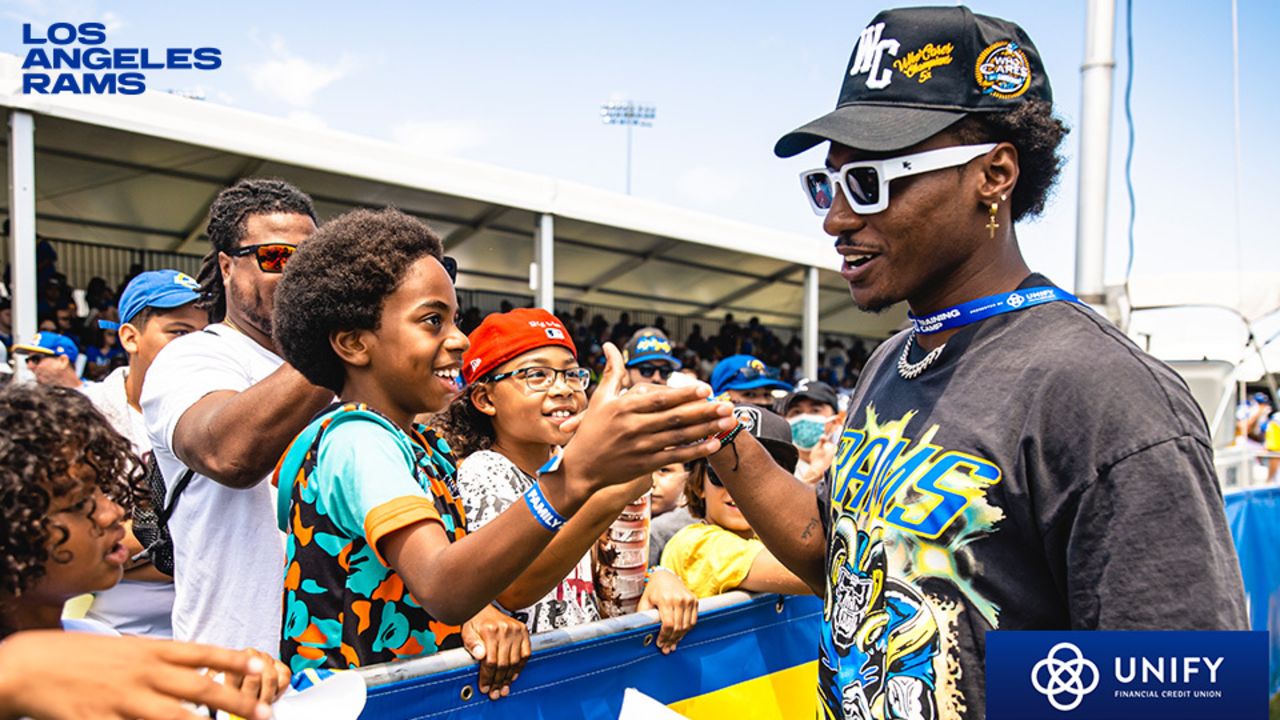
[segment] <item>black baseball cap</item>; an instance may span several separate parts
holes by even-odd
[[[682,362],[673,355],[673,346],[667,336],[661,329],[654,327],[640,328],[635,332],[623,350],[624,365],[629,368],[647,362],[666,362],[678,370],[682,367]]]
[[[745,424],[744,431],[755,437],[778,464],[789,472],[794,472],[798,459],[798,450],[793,444],[790,424],[780,416],[767,409],[747,404],[735,404],[734,409],[735,417]]]
[[[794,392],[785,399],[783,406],[783,412],[788,412],[796,400],[803,398],[807,398],[816,402],[828,405],[835,411],[839,412],[839,398],[837,393],[829,384],[819,381],[804,379],[798,383]]]
[[[1050,85],[1039,53],[1023,29],[1010,21],[977,14],[962,6],[907,8],[881,11],[859,35],[846,70],[835,110],[783,136],[773,148],[777,157],[790,157],[828,140],[857,149],[878,152],[898,150],[920,143],[972,113],[1009,111],[1029,100],[1053,101]]]

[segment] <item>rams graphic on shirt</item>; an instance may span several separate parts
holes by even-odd
[[[819,695],[826,718],[931,720],[964,714],[967,701],[956,684],[958,660],[954,655],[956,623],[962,611],[975,612],[993,628],[998,626],[999,608],[981,596],[971,584],[973,568],[960,572],[955,556],[968,544],[993,532],[1004,514],[985,500],[989,489],[1001,481],[1001,469],[987,460],[936,445],[937,424],[911,438],[913,411],[896,420],[880,422],[874,406],[868,406],[863,428],[845,430],[832,467],[824,627],[820,646]]]

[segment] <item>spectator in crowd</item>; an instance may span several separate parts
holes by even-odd
[[[1267,475],[1267,482],[1271,483],[1280,479],[1280,413],[1273,412],[1267,419],[1263,433],[1263,447],[1268,456],[1266,462],[1268,470]]]
[[[625,372],[617,349],[609,345],[611,366],[597,399],[585,413],[568,421],[580,426],[557,461],[543,466],[521,502],[469,535],[454,481],[455,457],[439,434],[413,422],[417,415],[442,411],[460,388],[458,378],[468,341],[456,327],[456,291],[441,261],[441,240],[423,224],[398,212],[357,210],[330,221],[296,255],[281,287],[275,329],[283,354],[313,382],[339,395],[340,401],[307,426],[282,460],[278,472],[280,524],[289,528],[281,655],[295,669],[320,665],[343,668],[423,655],[461,644],[459,626],[477,615],[527,570],[561,528],[600,489],[628,481],[666,463],[696,459],[718,448],[718,440],[690,446],[689,442],[735,426],[723,404],[702,402],[705,392],[669,389],[639,399],[618,392]],[[522,644],[504,656],[526,654]],[[327,592],[298,591],[318,587]]]
[[[672,344],[663,331],[655,327],[638,329],[632,336],[624,349],[623,354],[628,372],[628,379],[631,387],[647,383],[666,385],[671,375],[682,367],[682,363],[673,354]]]
[[[1273,403],[1268,393],[1259,391],[1253,394],[1238,417],[1242,418],[1238,422],[1238,433],[1252,443],[1261,444],[1265,442],[1265,431],[1274,411]]]
[[[664,466],[654,471],[651,478],[651,517],[655,519],[684,507],[685,503],[684,490],[685,483],[693,469],[691,464],[683,463]]]
[[[222,191],[210,206],[208,232],[212,247],[200,271],[202,306],[214,322],[203,332],[187,334],[164,347],[147,370],[141,400],[149,441],[169,494],[188,472],[192,474],[168,524],[173,540],[175,568],[174,637],[230,647],[250,647],[274,655],[278,652],[280,571],[284,565],[283,542],[275,523],[273,490],[265,481],[290,440],[332,399],[332,392],[314,386],[278,356],[270,331],[275,290],[289,256],[315,231],[315,214],[309,197],[280,179],[245,179]]]
[[[120,580],[130,552],[123,542],[125,533],[122,523],[130,509],[147,496],[141,469],[128,441],[115,432],[84,395],[65,388],[13,384],[0,392],[0,495],[7,499],[0,510],[6,529],[0,555],[0,640],[20,631],[63,630],[116,636],[120,633],[98,621],[63,618],[64,605],[70,598],[111,588]],[[289,675],[278,673],[274,664],[263,654],[263,670],[252,684],[231,683],[267,702],[275,700],[288,686]],[[259,694],[258,683],[271,686]]]
[[[686,486],[687,506],[692,517],[700,520],[676,532],[662,551],[661,567],[677,574],[700,599],[736,589],[808,595],[810,589],[766,550],[713,470],[702,460],[694,478]],[[735,412],[746,424],[745,431],[755,437],[783,468],[793,468],[798,454],[791,442],[789,425],[769,410],[750,405],[739,405]]]
[[[0,297],[0,344],[7,349],[13,345],[12,310],[11,300],[7,297]]]
[[[105,279],[95,275],[89,281],[85,289],[85,302],[90,313],[100,312],[115,304],[115,295]]]
[[[623,343],[625,339],[631,336],[634,332],[635,328],[631,322],[629,313],[624,311],[620,314],[618,322],[613,326],[608,339],[616,345]]]
[[[52,332],[38,332],[29,343],[13,345],[14,355],[23,355],[27,365],[34,375],[37,382],[44,385],[58,386],[73,389],[81,389],[85,384],[77,372],[76,363],[79,357],[79,351],[75,343],[71,338]]]
[[[128,359],[127,366],[116,369],[100,383],[87,386],[85,393],[118,433],[129,441],[136,456],[146,457],[152,452],[141,409],[142,388],[148,369],[161,349],[177,338],[202,329],[208,322],[207,312],[195,306],[200,299],[197,280],[172,269],[140,273],[125,289],[121,298],[120,317],[123,322],[111,332],[118,332]],[[174,601],[173,580],[147,561],[127,566],[123,579],[116,587],[96,595],[86,617],[105,623],[122,633],[165,638],[172,637],[171,613]],[[125,543],[132,558],[143,550],[127,521]]]
[[[649,564],[658,565],[665,545],[678,531],[698,520],[690,514],[687,504],[686,484],[690,482],[701,483],[701,476],[696,472],[705,467],[705,463],[689,462],[668,465],[654,471],[652,475],[652,488],[650,500],[651,518],[649,529]]]
[[[986,639],[990,630],[1244,629],[1248,624],[1240,568],[1228,529],[1205,419],[1181,378],[1068,293],[1028,269],[1020,250],[1014,223],[1039,214],[1064,163],[1058,150],[1067,128],[1053,115],[1052,94],[1038,48],[1017,24],[952,6],[880,11],[854,38],[874,36],[881,46],[948,48],[951,60],[923,84],[887,62],[873,73],[862,52],[840,69],[842,85],[836,109],[779,139],[774,152],[785,158],[829,141],[823,166],[809,173],[831,190],[829,207],[807,198],[823,217],[855,306],[873,312],[905,302],[914,318],[911,327],[879,347],[864,369],[847,413],[839,464],[816,489],[799,482],[750,436],[741,435],[709,461],[769,550],[825,599],[818,665],[819,714],[826,718],[985,717]],[[892,182],[883,174],[890,167],[915,175]],[[973,72],[998,54],[1002,70]],[[972,306],[991,310],[967,316],[957,308]],[[953,503],[931,492],[945,485]]]
[[[560,426],[585,410],[589,372],[580,366],[567,330],[556,317],[539,308],[489,316],[470,337],[471,346],[463,356],[464,376],[469,389],[452,403],[449,414],[451,443],[463,458],[458,477],[469,532],[483,527],[520,501],[536,481],[537,470],[573,437]],[[533,632],[544,632],[600,619],[590,553],[593,545],[629,503],[651,488],[651,474],[642,475],[635,481],[604,489],[595,493],[524,572],[496,600]],[[649,584],[640,600],[640,610],[656,607],[663,622],[658,644],[663,653],[672,651],[696,620],[696,598],[673,576]]]
[[[797,478],[811,485],[816,485],[826,472],[834,458],[835,444],[830,437],[839,427],[838,409],[839,405],[838,395],[829,384],[803,379],[796,387],[795,391],[783,401],[783,415],[791,427],[792,441],[798,450],[799,458],[794,472]]]
[[[791,386],[771,376],[766,366],[758,359],[749,355],[733,355],[720,361],[711,373],[711,382],[713,393],[717,396],[723,396],[727,394],[727,398],[735,404],[751,404],[768,409],[772,407],[774,400],[774,390],[789,391]]]
[[[127,355],[119,343],[118,334],[114,328],[101,326],[90,332],[86,333],[91,339],[86,348],[84,354],[86,359],[85,370],[85,375],[88,380],[100,381],[109,373],[127,363]]]
[[[8,384],[12,379],[14,374],[14,370],[10,362],[8,349],[0,344],[0,388]]]
[[[228,685],[207,681],[207,673],[260,678],[268,664],[250,651],[236,651],[211,646],[128,637],[108,637],[82,633],[67,633],[59,629],[17,632],[0,643],[0,717],[27,717],[42,720],[79,720],[87,717],[108,720],[166,720],[187,715],[186,703],[254,720],[267,720],[272,716],[269,705]]]

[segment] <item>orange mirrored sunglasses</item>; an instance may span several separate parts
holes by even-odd
[[[244,246],[227,252],[230,257],[241,257],[253,254],[261,271],[267,273],[282,273],[286,264],[296,250],[296,245],[284,243],[269,243]]]

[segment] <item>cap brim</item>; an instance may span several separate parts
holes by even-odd
[[[636,357],[626,363],[626,367],[630,368],[640,363],[658,361],[666,362],[672,364],[677,370],[682,368],[682,362],[672,356],[660,354],[650,354]]]
[[[966,112],[895,106],[865,105],[845,105],[783,136],[775,145],[774,152],[778,157],[787,158],[805,151],[825,141],[831,141],[856,149],[877,152],[895,151],[912,146],[940,132],[966,116]]]
[[[748,390],[766,387],[775,388],[791,391],[791,386],[784,382],[776,379],[768,378],[757,378],[749,381],[738,383],[732,383],[725,386],[723,391],[736,390]]]
[[[14,354],[28,354],[51,355],[56,355],[55,351],[40,346],[20,345],[16,344],[11,348],[10,352]]]

